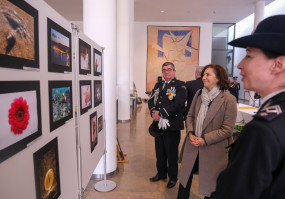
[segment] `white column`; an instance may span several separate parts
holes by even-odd
[[[118,106],[118,119],[124,121],[130,120],[130,92],[129,88],[130,80],[129,82],[130,74],[130,0],[119,0],[117,4],[117,72]]]
[[[100,45],[105,48],[104,53],[103,60],[104,66],[104,74],[103,78],[104,84],[104,101],[106,132],[106,149],[107,153],[106,158],[107,165],[106,166],[106,172],[107,174],[111,173],[117,169],[116,150],[116,81],[116,0],[83,0],[83,23],[84,33],[93,40]],[[102,157],[93,174],[97,175],[104,174],[104,158]]]
[[[130,44],[130,51],[129,55],[130,59],[130,89],[133,89],[133,82],[137,83],[133,78],[134,64],[134,0],[130,0],[130,40],[129,38]]]
[[[258,1],[255,3],[255,7],[254,24],[254,31],[255,29],[261,20],[262,21],[264,18],[265,2],[266,1]],[[254,93],[255,93],[254,91],[250,91],[249,94],[250,96],[249,101],[249,105],[251,106],[255,106],[254,102],[253,98],[254,100]]]

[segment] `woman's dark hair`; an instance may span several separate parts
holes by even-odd
[[[213,69],[216,76],[219,80],[217,84],[221,90],[226,90],[230,88],[230,81],[228,75],[226,71],[222,66],[214,64],[208,64],[210,65],[206,65],[203,70],[201,74],[201,77],[205,76],[204,75],[204,73],[207,68],[211,68]]]

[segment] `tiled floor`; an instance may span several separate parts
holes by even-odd
[[[94,185],[99,182],[91,179],[84,192],[83,199],[150,199],[173,199],[177,198],[178,184],[172,189],[166,189],[167,180],[156,182],[150,182],[148,179],[156,174],[155,163],[154,138],[148,134],[148,128],[152,120],[151,119],[149,112],[147,108],[147,104],[143,102],[142,104],[138,105],[136,117],[132,117],[131,122],[118,123],[118,137],[122,150],[127,155],[126,159],[128,159],[130,163],[118,163],[119,172],[116,176],[107,179],[115,182],[117,186],[113,191],[107,192],[99,192],[94,189]],[[191,199],[200,199],[204,198],[198,194],[198,176],[194,175],[191,192]],[[185,131],[182,131],[180,146],[181,147],[185,134]]]

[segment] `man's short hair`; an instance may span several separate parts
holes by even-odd
[[[175,67],[173,63],[171,62],[165,62],[164,64],[163,62],[162,68],[162,70],[164,66],[172,65],[171,66],[174,71],[175,69]]]
[[[204,68],[204,66],[197,66],[195,72],[199,74],[200,76]]]

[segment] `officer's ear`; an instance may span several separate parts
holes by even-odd
[[[274,74],[279,74],[285,72],[285,55],[281,56],[280,56],[276,58],[275,57],[274,64],[271,69],[271,72]]]

